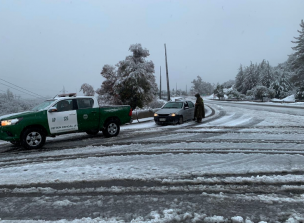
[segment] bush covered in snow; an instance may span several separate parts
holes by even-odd
[[[216,88],[213,93],[214,93],[214,94],[219,100],[224,97],[224,89],[223,85],[217,84]]]
[[[296,98],[296,99],[300,100],[304,100],[304,86],[299,88],[298,88],[295,96]]]
[[[275,94],[275,91],[272,89],[268,88],[264,86],[257,86],[252,89],[252,95],[253,95],[255,99],[262,100],[263,100],[264,97],[273,98]]]
[[[239,99],[244,99],[247,97],[243,94],[242,94],[235,89],[234,88],[230,88],[230,89],[226,91],[226,95],[228,96],[228,99],[236,99],[241,100]]]

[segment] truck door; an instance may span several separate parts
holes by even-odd
[[[67,100],[62,100],[53,106],[57,108],[57,111],[53,112],[48,112],[47,114],[48,118],[48,122],[51,134],[61,133],[77,131],[78,129],[77,117],[76,112],[76,103],[75,99],[65,99]]]
[[[78,104],[77,115],[78,125],[79,131],[98,130],[99,128],[99,107],[94,107],[94,100],[91,98],[77,98],[77,106]]]

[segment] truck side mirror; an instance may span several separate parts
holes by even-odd
[[[52,113],[53,112],[57,112],[57,108],[56,107],[52,107],[48,109],[48,112]]]

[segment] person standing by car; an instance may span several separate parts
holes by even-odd
[[[194,119],[194,121],[196,117],[197,122],[201,122],[203,117],[204,119],[205,117],[205,112],[203,99],[201,98],[199,93],[198,92],[195,96],[197,99],[195,104],[195,108]]]

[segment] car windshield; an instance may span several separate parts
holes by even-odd
[[[162,107],[165,108],[182,108],[183,106],[183,102],[170,102],[166,104]]]
[[[47,100],[31,109],[31,111],[38,111],[43,109],[47,107],[56,100]]]

